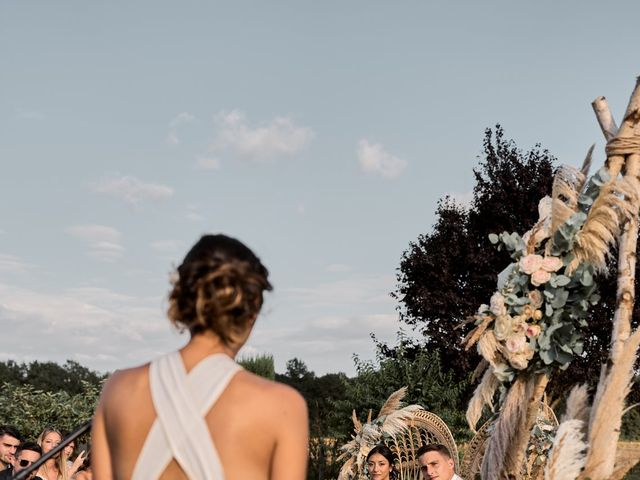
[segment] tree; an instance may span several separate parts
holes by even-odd
[[[241,358],[238,362],[244,369],[269,380],[275,380],[275,373],[274,360],[272,355],[265,354],[263,355],[250,356]]]
[[[401,303],[399,307],[401,321],[420,331],[425,336],[421,347],[439,353],[444,364],[454,366],[461,379],[475,367],[479,359],[475,352],[464,353],[459,341],[473,326],[467,324],[454,333],[453,328],[475,312],[481,304],[487,303],[496,287],[497,275],[512,261],[505,251],[499,252],[488,241],[489,233],[514,232],[523,233],[530,229],[538,219],[538,202],[542,197],[551,193],[555,157],[537,145],[524,154],[513,141],[505,139],[503,128],[497,125],[494,131],[486,129],[483,145],[483,154],[478,168],[474,170],[476,182],[473,193],[473,201],[469,207],[460,206],[448,198],[440,201],[436,211],[436,222],[431,232],[420,236],[403,254],[397,276],[398,284],[393,296]],[[615,302],[615,276],[599,277],[601,302],[591,310],[585,335],[585,354],[573,362],[567,370],[556,375],[549,390],[552,395],[562,394],[566,385],[598,379],[601,364],[606,361]],[[635,319],[640,312],[636,304]],[[390,355],[392,349],[387,349],[386,354]]]
[[[510,261],[508,255],[493,248],[488,239],[489,233],[527,229],[537,221],[537,201],[550,192],[554,158],[538,145],[524,155],[512,141],[505,139],[503,130],[498,124],[493,132],[490,128],[485,131],[483,158],[479,168],[474,170],[476,180],[471,207],[467,207],[457,204],[448,197],[440,201],[436,211],[436,222],[431,232],[419,236],[403,254],[397,278],[398,284],[393,296],[401,303],[399,309],[401,321],[419,330],[424,336],[423,348],[439,353],[444,364],[451,365],[462,374],[469,371],[477,362],[477,355],[465,355],[458,341],[468,328],[455,333],[453,328],[461,323],[483,303],[487,302],[495,288],[497,275]]]

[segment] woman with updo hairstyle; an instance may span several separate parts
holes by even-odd
[[[92,466],[96,480],[111,479],[153,480],[157,479],[266,480],[302,480],[306,478],[308,427],[306,404],[298,392],[287,386],[264,379],[242,369],[233,359],[247,340],[262,306],[264,291],[271,290],[267,270],[253,252],[238,240],[222,235],[204,235],[190,250],[174,276],[169,297],[168,318],[179,330],[189,332],[189,342],[178,351],[163,355],[142,366],[115,372],[106,383],[94,419],[92,434]]]
[[[383,444],[378,444],[369,451],[366,458],[368,477],[373,480],[396,480],[398,477],[396,466],[396,455],[392,452],[390,448]]]

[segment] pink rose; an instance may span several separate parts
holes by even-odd
[[[554,272],[560,269],[564,265],[561,259],[557,257],[550,256],[548,257],[544,257],[541,268],[548,272]]]
[[[543,261],[543,257],[539,255],[534,254],[530,254],[523,257],[519,260],[519,266],[522,271],[527,274],[530,275],[541,268]]]
[[[531,283],[536,286],[539,286],[547,282],[551,279],[551,273],[545,270],[541,269],[534,271],[531,277]]]
[[[511,365],[512,366],[517,369],[520,370],[527,368],[529,362],[533,357],[534,352],[527,343],[522,351],[509,355],[508,360]]]
[[[538,325],[529,325],[526,329],[525,335],[529,338],[537,337],[540,333],[542,328]]]
[[[531,306],[535,309],[537,309],[541,307],[543,303],[543,294],[538,290],[533,290],[528,293],[528,295]]]
[[[506,346],[508,351],[512,353],[516,353],[522,351],[526,344],[526,337],[523,335],[513,335],[508,337],[506,341]]]

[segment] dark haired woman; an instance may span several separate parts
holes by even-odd
[[[169,318],[178,328],[190,331],[190,340],[181,350],[160,357],[149,364],[115,373],[106,384],[95,416],[92,435],[93,471],[96,479],[144,479],[279,480],[303,480],[306,476],[308,433],[306,406],[302,397],[289,387],[266,380],[241,369],[233,359],[248,337],[262,305],[263,291],[271,289],[266,269],[252,251],[240,242],[224,235],[206,235],[192,248],[179,268],[169,298]]]
[[[373,480],[394,480],[397,478],[397,474],[395,464],[395,455],[385,444],[379,444],[370,450],[367,456],[367,469],[369,474],[369,478]]]

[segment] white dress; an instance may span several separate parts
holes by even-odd
[[[216,480],[224,480],[224,472],[206,423],[204,417],[223,392],[232,378],[242,368],[225,354],[215,354],[202,359],[187,375],[179,351],[162,356],[151,362],[149,371],[151,394],[157,417],[148,434],[133,471],[132,480],[156,480],[174,457],[189,479]]]

